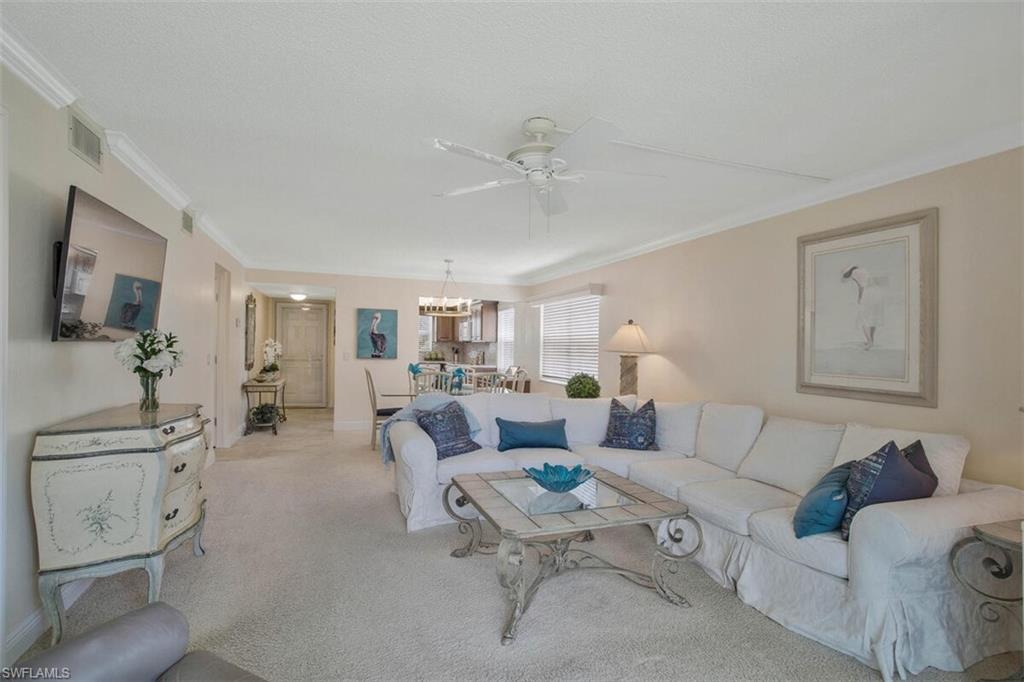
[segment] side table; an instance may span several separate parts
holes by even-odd
[[[1008,614],[1021,626],[1021,602],[1024,591],[1022,576],[1018,575],[1015,560],[1019,564],[1022,558],[1022,525],[1024,519],[985,524],[972,527],[973,535],[963,539],[954,545],[950,554],[950,563],[953,574],[962,585],[983,599],[978,607],[981,617],[990,624],[1001,620],[1002,612]],[[982,551],[981,565],[985,572],[994,579],[983,586],[961,572],[961,555],[970,548]],[[1024,666],[1016,673],[1005,679],[1012,680],[1024,679]],[[1012,581],[1004,584],[1014,587],[1005,590],[996,588],[1003,585],[1003,581]]]
[[[282,378],[273,381],[260,382],[253,380],[246,381],[241,385],[246,397],[246,423],[245,436],[253,433],[258,427],[270,427],[276,436],[278,423],[287,421],[284,395],[286,380]],[[252,416],[252,395],[256,396],[257,406],[262,404],[262,394],[271,394],[271,404],[279,408],[269,422],[254,422]]]

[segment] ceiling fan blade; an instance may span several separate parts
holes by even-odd
[[[536,190],[534,194],[541,209],[546,215],[557,215],[568,211],[568,206],[566,201],[559,188],[555,185],[549,185],[548,187]]]
[[[639,143],[619,139],[611,140],[611,144],[662,154],[684,158],[691,160],[725,166],[773,174],[820,182],[831,182],[831,178],[753,164],[728,160]]]
[[[662,179],[667,179],[667,176],[661,174],[641,173],[608,169],[591,168],[584,170],[574,170],[571,175],[576,175],[585,176],[590,173],[608,174],[626,176],[642,177]]]
[[[574,131],[551,151],[551,156],[577,165],[590,154],[597,152],[604,146],[621,137],[622,131],[616,126],[608,121],[596,117],[592,117]]]
[[[526,181],[525,177],[517,178],[505,178],[491,181],[478,185],[460,188],[435,194],[434,196],[445,198],[463,195],[475,192],[503,187],[509,185],[522,183]]]
[[[521,175],[525,174],[525,169],[518,164],[507,159],[492,154],[450,141],[438,138],[433,138],[433,144],[435,148],[472,158],[501,167]]]

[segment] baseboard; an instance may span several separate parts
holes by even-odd
[[[369,429],[370,425],[369,420],[336,420],[334,423],[334,430],[339,431],[356,431]]]
[[[16,627],[11,631],[4,645],[4,660],[6,665],[11,665],[29,649],[41,635],[49,629],[49,625],[46,620],[41,606],[28,616]],[[93,579],[81,579],[62,586],[62,593],[65,609],[70,608],[85,592],[93,584]]]

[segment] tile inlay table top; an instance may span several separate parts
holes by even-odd
[[[689,602],[668,585],[668,577],[677,573],[679,562],[693,555],[701,547],[702,535],[698,522],[689,515],[686,505],[601,468],[591,467],[594,477],[569,493],[558,494],[547,492],[521,471],[494,472],[456,475],[444,492],[443,503],[448,514],[459,523],[459,533],[471,535],[467,545],[452,552],[452,557],[463,558],[479,553],[497,554],[499,581],[510,603],[509,613],[502,639],[503,645],[513,642],[519,622],[541,582],[569,570],[592,570],[616,573],[643,587],[655,590],[665,599],[679,606],[689,606]],[[688,551],[677,555],[654,543],[650,575],[616,566],[572,544],[592,539],[592,531],[621,526],[658,522],[663,520],[687,521],[696,534],[696,545]],[[479,519],[458,515],[452,507],[452,499],[457,508],[470,505],[499,532],[502,541],[497,545],[483,542]],[[537,549],[540,559],[536,575],[528,581],[524,573],[524,551],[527,546]],[[669,534],[669,541],[682,548],[683,526],[677,523]]]

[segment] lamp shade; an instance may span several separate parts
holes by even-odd
[[[643,329],[630,319],[627,324],[621,325],[605,346],[606,351],[628,354],[637,354],[654,352],[650,342]]]

